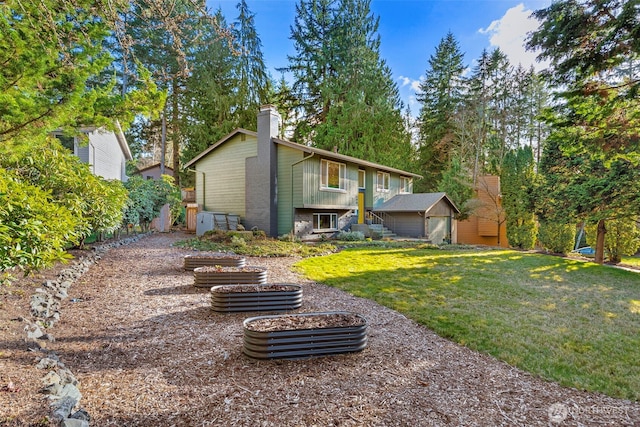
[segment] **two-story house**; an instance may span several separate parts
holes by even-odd
[[[186,164],[186,168],[195,174],[196,201],[202,210],[238,215],[246,229],[257,227],[273,237],[293,232],[298,238],[311,239],[348,229],[353,224],[364,223],[368,213],[380,208],[396,195],[413,193],[413,183],[420,175],[329,151],[306,146],[278,138],[280,117],[274,106],[262,106],[258,115],[258,132],[237,129],[214,144]]]
[[[81,140],[76,137],[67,137],[55,132],[53,133],[55,137],[59,139],[62,144],[79,158],[84,163],[88,164],[91,171],[94,175],[100,176],[106,179],[112,179],[126,182],[128,178],[126,174],[126,162],[132,159],[132,154],[120,125],[116,121],[116,130],[112,131],[102,128],[90,127],[86,127],[81,130],[86,136],[86,140]]]

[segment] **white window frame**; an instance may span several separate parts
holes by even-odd
[[[389,192],[390,190],[390,173],[381,171],[378,171],[376,175],[376,188],[378,192]]]
[[[324,159],[321,159],[321,182],[320,187],[322,190],[333,191],[337,191],[346,192],[346,164]],[[338,187],[331,187],[329,181],[329,172],[330,166],[338,166],[339,176]]]
[[[363,169],[358,169],[358,188],[361,189],[365,189],[366,187],[366,171]]]
[[[403,176],[400,177],[401,181],[401,184],[400,193],[411,194],[412,192],[412,178]]]
[[[313,213],[313,232],[323,232],[338,231],[338,213]],[[329,228],[320,228],[321,222],[321,218],[326,216],[330,217],[329,218]]]

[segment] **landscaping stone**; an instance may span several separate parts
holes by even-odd
[[[31,319],[21,318],[26,323],[25,327],[27,346],[36,351],[42,351],[45,346],[42,340],[55,341],[54,336],[46,331],[51,328],[61,319],[61,302],[68,297],[68,290],[95,262],[101,258],[101,254],[112,248],[128,244],[138,240],[143,236],[139,235],[115,242],[108,243],[95,248],[91,254],[78,260],[68,268],[59,273],[57,280],[46,280],[40,287],[36,289],[30,300],[30,307]],[[72,412],[82,398],[78,380],[64,365],[55,354],[49,353],[38,361],[36,368],[48,371],[42,379],[43,385],[42,392],[47,394],[51,402],[51,417],[59,426],[70,427],[88,427],[90,418],[88,413],[82,409]]]

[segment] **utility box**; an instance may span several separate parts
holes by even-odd
[[[213,230],[215,222],[214,220],[215,216],[215,212],[202,211],[197,214],[196,221],[196,236],[202,236],[205,232]]]

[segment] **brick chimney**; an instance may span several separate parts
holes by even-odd
[[[246,177],[246,224],[251,227],[257,227],[265,232],[268,236],[277,237],[278,232],[277,227],[277,147],[272,138],[278,137],[279,133],[280,116],[274,105],[265,105],[260,108],[257,119],[257,157],[247,158]]]

